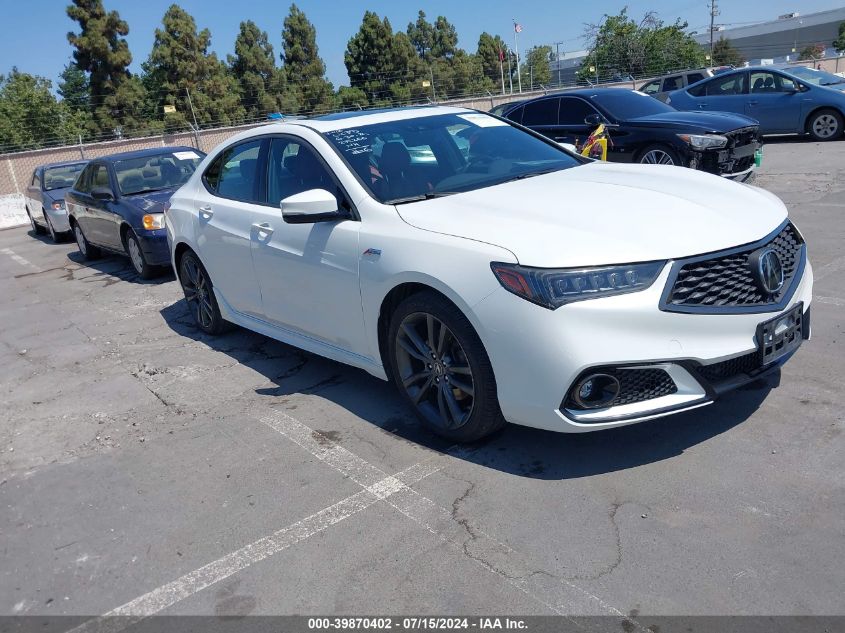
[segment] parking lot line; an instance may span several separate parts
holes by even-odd
[[[819,269],[814,270],[814,277],[815,281],[819,281],[832,274],[841,270],[845,269],[845,256],[841,256],[836,258],[827,264],[818,268]]]
[[[385,476],[367,485],[360,491],[324,509],[182,576],[73,629],[68,633],[117,633],[213,585],[252,565],[278,553],[366,509],[380,500],[386,499],[437,471],[440,467],[431,459],[412,466],[392,476]]]
[[[40,268],[23,257],[19,255],[9,248],[2,248],[0,252],[10,257],[14,261],[22,266],[30,268],[40,272],[41,270]]]
[[[535,569],[523,555],[487,534],[476,526],[404,484],[383,501],[440,539],[457,547],[469,558],[558,615],[579,614],[619,616],[629,623],[632,629],[646,630],[628,618],[624,613],[578,585],[541,569]],[[385,478],[385,472],[284,412],[274,412],[260,420],[309,452],[316,457],[360,485],[367,486],[366,482],[375,477]]]

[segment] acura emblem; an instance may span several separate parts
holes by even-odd
[[[749,258],[749,263],[751,267],[751,271],[757,284],[764,293],[772,295],[778,292],[782,287],[784,283],[784,272],[782,263],[776,251],[770,248],[765,248],[754,252]]]

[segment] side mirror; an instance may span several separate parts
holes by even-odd
[[[340,212],[338,202],[334,195],[323,189],[312,189],[293,195],[281,200],[280,205],[284,222],[291,224],[300,224],[336,221],[347,217],[344,213]]]
[[[585,124],[592,126],[596,126],[604,122],[603,118],[599,113],[595,113],[586,116],[584,120]]]
[[[92,190],[91,194],[94,199],[99,200],[105,201],[114,200],[114,194],[109,188],[105,187],[97,187]]]

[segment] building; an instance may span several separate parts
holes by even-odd
[[[795,12],[782,15],[778,19],[751,25],[730,28],[716,27],[713,34],[714,42],[723,36],[732,43],[750,63],[754,64],[771,60],[775,62],[795,61],[805,47],[821,44],[825,47],[825,56],[836,56],[831,44],[838,36],[839,25],[845,21],[845,7],[804,15]],[[696,40],[705,47],[709,47],[710,36],[709,32],[693,35]]]
[[[568,52],[560,52],[558,59],[550,62],[551,78],[551,83],[556,86],[564,86],[573,85],[577,82],[577,78],[576,74],[580,67],[584,59],[590,52],[586,50]]]

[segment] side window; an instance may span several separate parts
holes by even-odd
[[[580,99],[572,97],[562,97],[560,101],[559,121],[561,125],[585,125],[585,119],[588,115],[596,113],[595,109],[584,101]]]
[[[549,99],[542,99],[525,105],[522,124],[526,126],[549,126],[558,124],[558,112],[560,99],[555,98]]]
[[[259,196],[258,187],[257,168],[262,139],[258,138],[226,149],[214,160],[204,174],[203,179],[208,188],[216,195],[221,197],[248,202],[258,201]]]
[[[691,73],[687,75],[687,85],[693,84],[704,79],[704,75],[701,73]]]
[[[74,189],[82,193],[86,193],[90,192],[91,175],[94,165],[88,165],[81,173],[74,184]]]
[[[663,91],[666,92],[673,91],[682,88],[682,80],[681,76],[674,76],[672,77],[668,77],[663,80]]]
[[[660,92],[660,81],[656,80],[648,83],[640,88],[640,91],[644,93],[649,95],[653,95]],[[564,114],[561,110],[561,116]]]
[[[107,167],[102,164],[97,164],[93,166],[90,181],[89,190],[100,188],[112,189],[109,181]]]
[[[32,182],[32,186],[33,186],[40,189],[41,187],[40,177],[39,176],[38,171],[33,172]]]
[[[794,91],[799,88],[792,79],[782,75],[763,71],[756,71],[750,73],[750,92],[754,94],[777,93]]]
[[[517,123],[522,123],[523,114],[524,110],[524,107],[519,107],[507,114],[507,118]]]
[[[281,200],[298,193],[314,189],[324,189],[338,196],[337,187],[333,178],[313,149],[306,145],[290,138],[276,137],[271,140],[268,161],[267,203],[278,207]]]
[[[745,94],[745,83],[746,73],[736,73],[731,75],[716,78],[706,84],[706,92],[708,96],[728,96]]]

